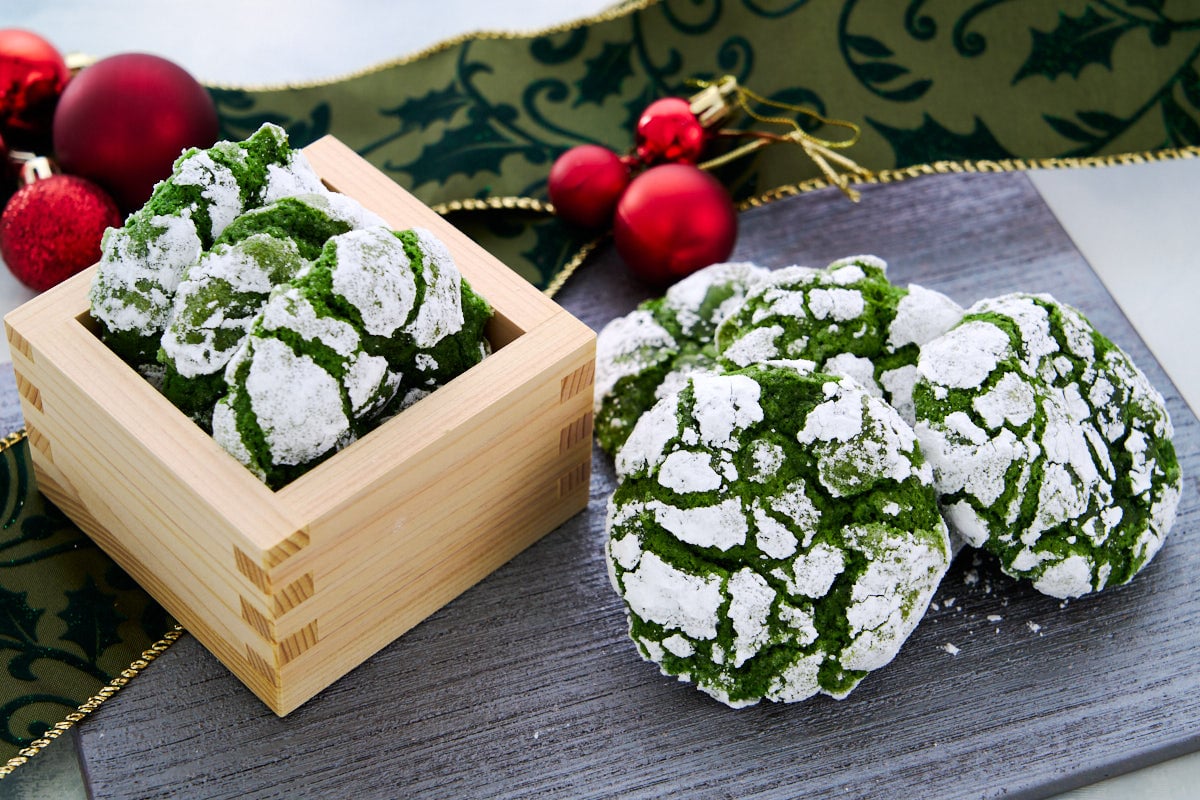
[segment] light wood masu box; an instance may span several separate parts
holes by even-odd
[[[287,714],[586,506],[590,476],[595,333],[343,145],[328,136],[304,151],[329,188],[351,195],[397,228],[426,227],[445,242],[465,278],[496,310],[487,332],[495,352],[473,368],[282,489],[272,492],[99,341],[87,310],[93,267],[9,313],[6,324],[38,486],[279,716]]]

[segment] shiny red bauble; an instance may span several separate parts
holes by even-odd
[[[217,113],[211,96],[187,71],[170,61],[154,55],[133,53],[106,57],[76,74],[60,97],[53,125],[53,146],[58,161],[65,172],[89,178],[108,190],[126,212],[141,206],[147,200],[155,183],[170,175],[173,163],[186,147],[211,147],[218,135]]]
[[[610,223],[618,200],[630,182],[630,170],[625,161],[614,152],[598,145],[582,145],[567,150],[554,163],[548,177],[548,194],[557,214],[566,221],[587,228],[607,227]]]
[[[56,103],[68,82],[70,73],[62,55],[45,39],[31,32],[19,29],[2,29],[0,33],[0,130],[14,146],[28,146],[28,141],[49,133]]]
[[[23,187],[14,194],[0,216],[0,255],[10,270],[22,283],[37,291],[48,289],[99,260],[101,239],[106,228],[121,226],[121,217],[115,203],[101,188],[83,178],[71,175],[54,175]]]
[[[703,127],[692,112],[688,100],[676,97],[669,97],[654,101],[644,110],[636,126],[636,143],[638,156],[646,165],[664,161],[679,163],[694,163],[699,160],[705,145],[706,134]]]
[[[614,222],[614,239],[618,252],[633,272],[648,283],[662,285],[672,283],[710,264],[726,260],[734,247],[737,230],[737,218],[730,196],[720,182],[695,166],[680,164],[666,164],[648,169],[632,181],[617,205]]]

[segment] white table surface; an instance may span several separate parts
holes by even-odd
[[[420,50],[454,35],[479,30],[533,30],[596,13],[612,4],[604,0],[506,0],[502,3],[443,0],[435,4],[404,0],[207,0],[202,4],[140,0],[116,0],[102,4],[77,0],[0,0],[0,27],[23,27],[40,33],[64,52],[84,52],[96,56],[135,51],[157,53],[182,65],[202,81],[248,85],[290,83],[337,76]],[[1029,173],[1036,187],[1191,406],[1200,412],[1200,361],[1195,352],[1195,304],[1200,295],[1200,256],[1197,252],[1196,206],[1200,196],[1200,159],[1138,165]],[[1183,800],[1200,796],[1200,754],[1193,754],[1063,795],[1056,800]],[[64,737],[0,784],[0,800],[85,800],[86,792],[72,737]],[[34,295],[0,267],[0,313],[6,313]],[[7,344],[0,338],[0,361],[9,361]]]

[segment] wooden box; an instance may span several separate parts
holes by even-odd
[[[353,196],[398,229],[421,225],[445,241],[465,278],[496,310],[487,332],[495,352],[484,361],[281,490],[272,492],[98,340],[89,316],[87,295],[94,267],[11,312],[5,321],[39,487],[278,715],[285,715],[586,506],[590,479],[594,333],[334,138],[326,137],[304,151],[330,188]]]

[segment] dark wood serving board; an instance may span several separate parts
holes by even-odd
[[[1039,798],[1200,747],[1200,542],[1197,538],[1200,437],[1198,422],[1023,173],[937,176],[866,188],[859,206],[832,190],[803,195],[743,214],[737,257],[775,266],[797,263],[820,266],[839,256],[870,252],[887,259],[894,282],[914,282],[946,292],[962,304],[1006,291],[1047,291],[1079,308],[1133,357],[1167,398],[1186,482],[1177,525],[1153,564],[1129,585],[1063,604],[1002,576],[992,561],[967,551],[956,560],[928,614],[893,663],[869,676],[848,698],[730,710],[641,661],[627,637],[622,605],[608,582],[602,552],[605,501],[613,486],[612,466],[596,451],[590,507],[287,718],[277,719],[191,638],[186,636],[79,728],[93,797],[104,798],[544,797],[699,798]],[[595,329],[649,295],[610,251],[570,281],[558,300]]]

